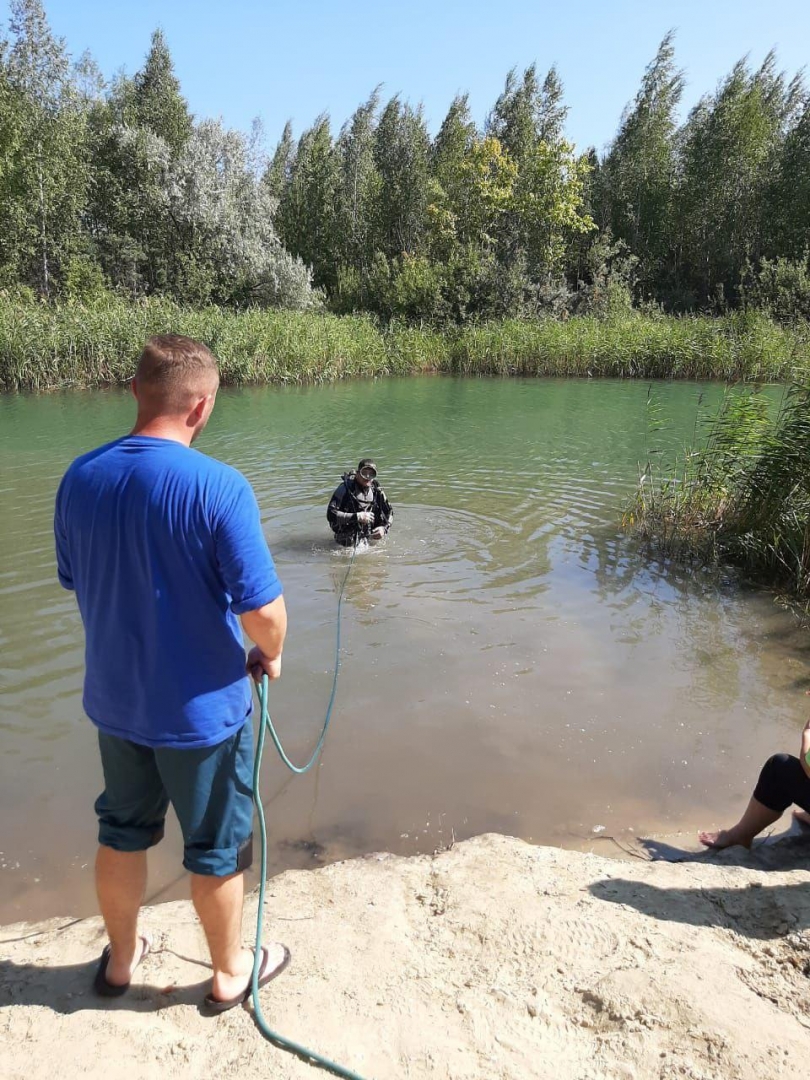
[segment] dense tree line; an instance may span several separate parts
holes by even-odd
[[[258,128],[248,137],[189,114],[163,35],[156,31],[141,71],[106,83],[89,55],[74,62],[48,25],[40,0],[12,0],[7,36],[0,40],[0,290],[27,290],[48,299],[89,299],[110,289],[132,298],[159,293],[191,305],[307,307],[322,303],[337,312],[363,311],[424,324],[546,314],[606,313],[633,304],[659,305],[667,310],[720,311],[743,304],[770,308],[778,317],[810,316],[810,100],[802,79],[779,72],[773,54],[755,71],[743,61],[678,124],[684,79],[675,62],[672,36],[665,37],[605,154],[579,153],[565,137],[566,106],[557,70],[510,72],[482,130],[473,122],[466,94],[455,99],[434,137],[420,108],[374,91],[337,132],[325,114],[296,139],[288,124],[272,156],[265,157]]]
[[[107,86],[92,59],[86,55],[72,65],[63,43],[51,33],[40,0],[12,0],[8,40],[0,40],[0,286],[29,288],[43,297],[89,298],[111,288],[133,297],[164,292],[189,303],[258,304],[305,307],[315,302],[309,269],[280,244],[273,221],[276,204],[262,178],[254,142],[214,121],[195,122],[180,91],[163,35],[156,31],[142,69],[132,78],[121,76]]]
[[[623,117],[620,128],[604,159],[596,163],[591,182],[592,207],[598,225],[623,242],[634,257],[638,294],[679,310],[706,307],[721,309],[746,297],[763,302],[777,298],[776,281],[791,289],[810,317],[810,279],[807,274],[810,242],[810,98],[800,75],[790,79],[778,70],[773,52],[753,71],[742,60],[712,93],[702,98],[679,128],[677,112],[685,80],[675,64],[672,40],[668,34],[645,73],[638,95]]]

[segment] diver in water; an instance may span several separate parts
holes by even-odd
[[[335,541],[342,546],[351,546],[362,540],[377,541],[385,536],[393,521],[393,510],[376,478],[377,470],[373,460],[364,457],[359,463],[356,470],[343,475],[342,482],[335,491],[327,509],[327,519],[334,533]]]

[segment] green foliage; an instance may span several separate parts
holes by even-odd
[[[563,104],[563,88],[555,67],[551,67],[542,85],[537,79],[536,66],[532,63],[524,73],[522,79],[518,80],[516,69],[512,69],[507,76],[504,90],[497,100],[487,121],[487,134],[494,136],[519,165],[533,152],[538,141],[553,145],[562,141],[567,108]]]
[[[67,261],[64,271],[61,291],[62,295],[68,302],[89,303],[101,301],[109,295],[107,284],[99,264],[86,256],[74,255]]]
[[[194,304],[221,303],[308,308],[321,301],[311,287],[309,269],[282,248],[272,223],[276,202],[257,174],[252,148],[242,136],[207,120],[195,125],[180,91],[164,36],[156,30],[143,66],[132,79],[120,77],[107,90],[93,61],[86,55],[72,66],[63,43],[50,30],[40,0],[12,0],[9,42],[0,41],[0,285],[33,287],[43,298],[78,302],[103,297],[108,286],[132,297],[163,293]]]
[[[547,289],[560,274],[571,238],[591,231],[595,225],[583,209],[585,186],[590,167],[587,158],[576,154],[572,145],[565,141],[562,129],[567,110],[562,104],[562,86],[555,69],[551,69],[541,86],[532,64],[519,82],[513,69],[507,77],[506,85],[487,122],[487,134],[495,138],[517,168],[511,199],[500,222],[499,245],[501,262],[524,262],[529,282]]]
[[[173,225],[179,278],[176,295],[195,304],[218,303],[239,305],[252,304],[304,309],[318,302],[311,289],[309,273],[305,265],[282,248],[272,227],[272,200],[266,187],[248,166],[249,149],[242,134],[225,129],[219,122],[205,121],[197,125],[170,173],[165,189],[170,219]]]
[[[781,257],[775,260],[762,259],[757,272],[750,268],[743,280],[742,295],[747,306],[765,311],[779,321],[810,320],[810,254],[806,254],[803,259],[789,260]]]
[[[287,121],[270,163],[264,175],[263,180],[269,192],[276,200],[280,198],[289,179],[291,163],[294,152],[294,144],[291,121]]]
[[[2,50],[3,69],[0,73],[0,131],[7,140],[0,154],[3,165],[0,175],[0,217],[2,277],[34,286],[44,297],[50,297],[67,260],[77,247],[89,176],[84,144],[85,119],[71,81],[68,58],[63,41],[52,36],[40,0],[12,0],[10,26],[13,37],[10,47]]]
[[[463,189],[461,185],[461,175],[463,164],[472,146],[479,137],[470,113],[468,95],[464,94],[456,97],[453,101],[433,143],[431,156],[432,174],[435,180],[447,197],[450,203],[459,206],[463,203]]]
[[[781,586],[810,607],[810,383],[806,374],[787,390],[776,417],[765,399],[757,391],[729,394],[711,426],[705,443],[692,449],[676,475],[662,475],[649,464],[626,520],[670,555],[707,561],[719,560],[739,566],[752,576]]]
[[[131,90],[131,122],[134,126],[146,128],[167,144],[173,154],[177,154],[184,148],[192,133],[192,121],[187,104],[181,94],[179,83],[174,74],[173,63],[162,31],[158,29],[153,33],[150,48],[143,67],[135,76]]]
[[[394,97],[381,110],[376,90],[345,126],[334,144],[322,119],[292,149],[288,133],[281,142],[272,171],[272,185],[280,200],[276,218],[283,243],[314,268],[316,284],[323,286],[332,309],[339,312],[367,310],[384,321],[394,319],[434,325],[503,315],[528,316],[555,309],[567,240],[594,227],[582,206],[585,179],[590,167],[561,136],[565,112],[557,72],[551,71],[541,87],[531,67],[519,85],[512,72],[485,134],[480,135],[471,119],[466,95],[455,99],[432,144],[421,111]]]
[[[794,125],[789,125],[783,142],[776,152],[769,173],[769,180],[764,199],[764,241],[769,252],[793,260],[806,256],[810,240],[810,97],[806,97],[804,106]]]
[[[541,79],[535,66],[510,72],[482,130],[475,125],[465,93],[456,96],[433,138],[421,109],[395,97],[384,103],[375,89],[335,134],[323,115],[296,139],[288,123],[268,163],[259,142],[189,113],[163,32],[155,31],[140,70],[106,84],[89,54],[72,63],[63,42],[52,33],[40,0],[11,0],[8,40],[0,39],[0,289],[30,288],[47,300],[83,301],[110,290],[134,300],[165,295],[181,304],[308,308],[324,303],[336,312],[368,312],[380,321],[437,328],[496,320],[584,314],[613,321],[641,309],[723,313],[759,305],[781,320],[807,318],[806,258],[810,245],[810,99],[801,77],[787,78],[771,54],[757,71],[742,60],[679,128],[677,116],[684,83],[669,33],[653,58],[606,154],[580,153],[564,138],[567,108],[556,68]]]
[[[375,228],[377,247],[387,257],[419,254],[426,229],[426,220],[430,141],[421,108],[415,110],[394,96],[382,112],[374,137],[373,157],[379,177],[379,191],[375,209]]]
[[[574,313],[604,317],[615,317],[632,312],[634,292],[636,288],[638,259],[621,240],[613,241],[610,231],[601,232],[585,253],[582,266],[583,278],[579,280],[576,292],[568,306]]]
[[[426,372],[502,375],[610,376],[645,378],[715,378],[753,382],[806,377],[810,369],[810,335],[806,328],[780,327],[758,314],[734,315],[723,319],[650,317],[635,312],[612,318],[506,319],[439,330],[415,328],[403,319],[415,305],[436,302],[434,266],[419,259],[405,265],[377,264],[376,271],[386,277],[379,293],[390,297],[390,321],[384,330],[368,317],[252,308],[237,312],[214,304],[192,309],[160,296],[133,303],[104,292],[91,292],[81,301],[77,291],[70,303],[44,304],[20,289],[0,291],[0,391],[45,390],[69,385],[92,386],[127,381],[147,336],[168,331],[186,334],[206,342],[220,357],[224,383],[303,382]],[[441,282],[441,303],[449,302],[454,284],[447,276]],[[77,266],[74,280],[86,288],[89,280]]]
[[[751,73],[744,62],[737,63],[716,94],[703,100],[692,112],[683,135],[682,181],[676,205],[683,229],[682,257],[685,277],[692,284],[698,300],[708,302],[720,287],[725,295],[733,297],[748,261],[762,258],[764,196],[769,172],[786,126],[790,122],[803,89],[799,80],[789,83],[784,75],[775,71],[775,59],[771,53],[758,71]]]
[[[513,212],[510,216],[512,231],[512,246],[525,253],[529,270],[534,281],[547,281],[560,272],[564,261],[566,239],[573,235],[587,233],[595,227],[593,221],[582,212],[584,185],[589,166],[586,157],[577,158],[571,145],[563,141],[551,143],[538,139],[525,157],[516,185]]]
[[[287,248],[313,269],[315,282],[319,285],[333,284],[335,259],[333,248],[335,207],[339,183],[337,157],[334,151],[328,116],[323,115],[301,136],[289,168],[289,178],[283,189],[276,219],[280,238]]]
[[[342,129],[337,142],[337,151],[339,162],[339,181],[335,223],[339,273],[350,268],[360,275],[369,269],[375,250],[376,210],[381,194],[381,179],[374,156],[376,118],[380,94],[375,90]]]
[[[637,260],[638,281],[642,292],[648,295],[669,277],[668,259],[670,238],[672,234],[677,161],[676,150],[677,111],[684,87],[683,73],[675,67],[673,33],[668,33],[662,42],[654,59],[647,68],[633,106],[627,110],[601,167],[596,184],[595,214],[599,223],[626,244]]]

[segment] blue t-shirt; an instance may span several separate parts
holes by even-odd
[[[172,440],[132,434],[75,459],[63,478],[56,498],[55,531],[59,580],[65,588],[75,590],[86,633],[86,668],[83,703],[87,715],[102,731],[151,747],[198,748],[217,744],[236,732],[250,714],[252,699],[238,615],[274,601],[283,591],[261,528],[258,506],[248,481],[237,470]]]

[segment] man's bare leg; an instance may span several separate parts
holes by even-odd
[[[243,993],[250,985],[255,953],[242,945],[242,921],[244,890],[244,875],[240,872],[224,877],[191,874],[192,900],[203,927],[211,956],[213,971],[212,996],[219,1001],[229,1001]],[[284,962],[286,951],[283,945],[269,941],[263,946],[268,955],[264,966],[267,972],[277,968]]]
[[[794,819],[803,825],[810,826],[810,813],[802,809],[796,808],[793,811],[793,815]]]
[[[139,910],[144,897],[147,875],[147,852],[121,852],[105,846],[99,846],[95,866],[96,889],[100,908],[110,942],[111,950],[106,970],[106,980],[112,985],[125,985],[129,983],[136,968],[142,957],[145,947],[137,932]]]
[[[698,839],[708,847],[719,849],[735,845],[750,846],[754,838],[764,829],[778,820],[781,816],[781,812],[773,811],[752,797],[741,820],[729,829],[715,832],[702,831],[698,833]]]
[[[244,875],[240,872],[224,877],[192,874],[191,883],[192,901],[203,926],[212,960],[213,972],[212,994],[218,1000],[229,1000],[244,991],[249,983],[253,965],[253,952],[242,945],[242,917],[244,893]]]

